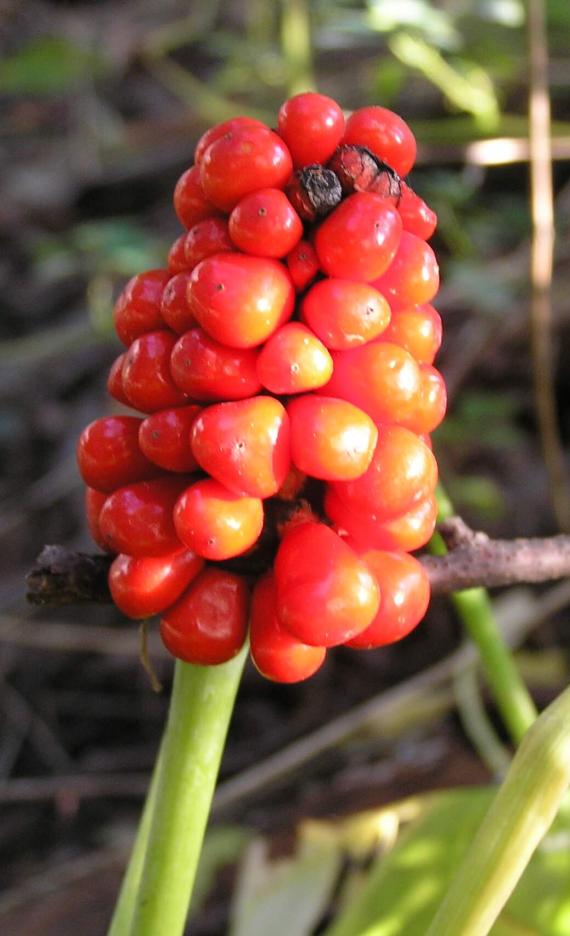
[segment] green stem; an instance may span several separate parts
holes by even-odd
[[[159,933],[178,936],[183,933],[205,830],[231,715],[247,651],[246,647],[229,663],[211,667],[191,666],[177,660],[169,714],[158,776],[156,798],[139,890],[130,930],[119,928],[113,936],[155,936]]]
[[[504,722],[514,742],[518,743],[535,720],[537,713],[532,699],[516,667],[509,649],[503,639],[495,618],[487,591],[482,588],[473,588],[453,593],[451,600],[468,632],[477,647],[486,678]],[[440,488],[438,492],[439,520],[448,519],[455,511],[444,490]],[[440,534],[435,534],[430,542],[430,550],[437,555],[443,555],[447,550]]]
[[[523,740],[504,781],[453,880],[426,936],[486,936],[490,930],[521,876],[535,849],[553,821],[570,783],[570,687],[536,720]]]
[[[282,0],[281,29],[281,43],[282,53],[286,63],[288,72],[288,93],[292,95],[315,89],[316,85],[313,69],[311,27],[310,14],[308,0]]]
[[[158,777],[161,766],[162,754],[162,744],[161,746],[154,767],[142,814],[131,853],[127,869],[125,873],[107,936],[121,936],[130,932],[134,912],[136,897],[140,884],[151,823],[155,804],[158,786]]]

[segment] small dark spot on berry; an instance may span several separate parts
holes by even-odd
[[[217,291],[222,291],[226,288],[225,287],[223,283],[217,283],[215,288],[216,288]]]
[[[158,440],[160,437],[160,433],[159,431],[155,429],[156,430],[152,430],[151,435],[152,439],[154,440]]]
[[[368,315],[372,315],[374,311],[373,307],[371,306],[367,306],[365,310],[365,314]]]
[[[243,451],[245,448],[246,447],[244,442],[241,440],[237,442],[236,446],[238,450]]]
[[[264,207],[260,207],[258,210],[258,215],[261,216],[266,216],[267,214],[267,209]]]

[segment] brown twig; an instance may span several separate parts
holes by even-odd
[[[537,583],[570,577],[570,536],[562,535],[545,538],[525,538],[510,540],[492,540],[484,533],[472,531],[460,518],[452,518],[439,526],[450,552],[446,556],[422,557],[421,561],[428,573],[434,595],[477,586],[492,588],[519,583]],[[66,604],[110,601],[106,578],[111,559],[103,555],[89,555],[71,552],[60,546],[46,546],[28,577],[28,600],[35,604],[56,607]],[[242,572],[248,574],[247,564],[244,557]]]

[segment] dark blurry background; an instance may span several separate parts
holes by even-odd
[[[191,162],[195,142],[208,125],[242,112],[275,123],[278,106],[288,94],[315,87],[349,109],[375,102],[395,109],[410,122],[421,146],[411,183],[439,214],[434,246],[441,262],[443,287],[436,303],[447,331],[438,364],[448,380],[451,410],[435,441],[442,474],[457,509],[469,522],[498,536],[545,534],[557,531],[536,421],[529,330],[528,38],[523,0],[372,0],[368,2],[227,0],[61,2],[4,0],[0,4],[0,385],[1,507],[0,726],[0,925],[6,934],[64,936],[80,925],[84,936],[103,933],[163,723],[171,666],[152,638],[155,666],[167,688],[155,696],[138,661],[137,628],[106,607],[43,612],[25,607],[24,575],[45,542],[89,550],[73,447],[85,423],[114,409],[104,390],[106,372],[118,350],[111,319],[113,298],[129,275],[164,264],[168,245],[180,232],[170,201],[175,180]],[[223,767],[224,779],[248,770],[258,790],[230,801],[220,818],[223,848],[232,853],[244,827],[286,836],[299,817],[336,814],[383,803],[422,789],[481,781],[491,774],[466,737],[461,705],[447,680],[418,698],[406,688],[414,674],[454,652],[461,635],[447,604],[437,601],[420,631],[401,645],[371,654],[334,652],[323,672],[303,686],[273,687],[248,670]],[[570,364],[569,216],[570,200],[570,4],[553,0],[547,4],[557,235],[552,301],[556,363],[554,383],[564,458],[568,456]],[[563,611],[570,595],[554,588],[512,590],[501,608],[506,621],[526,616],[528,634],[518,659],[541,705],[565,682],[568,640]],[[268,786],[256,782],[255,771],[267,756],[394,684],[402,684],[404,704],[374,732],[355,736]],[[193,933],[216,935],[224,930],[232,874],[225,872],[198,918]]]

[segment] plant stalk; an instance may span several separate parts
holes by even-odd
[[[130,928],[116,928],[112,936],[155,936],[159,933],[181,936],[184,929],[204,835],[232,711],[247,652],[245,646],[240,654],[227,663],[209,668],[176,662],[170,708],[158,772],[156,796],[142,872]]]
[[[453,593],[451,600],[469,635],[477,647],[486,678],[503,720],[514,742],[518,744],[536,718],[537,714],[533,701],[517,669],[509,649],[504,640],[498,627],[487,591],[482,588],[472,588]],[[453,506],[443,488],[438,489],[439,520],[449,519],[454,513]],[[440,535],[436,533],[430,542],[430,551],[436,555],[443,555],[448,551]]]
[[[536,848],[555,817],[570,783],[570,687],[541,714],[520,745],[508,773],[453,880],[426,936],[486,936],[515,887]]]

